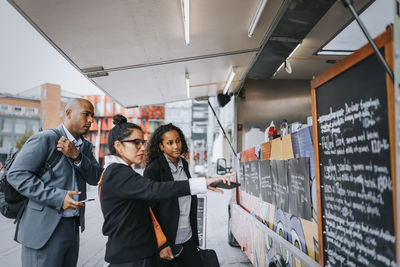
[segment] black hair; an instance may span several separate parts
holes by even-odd
[[[117,155],[116,148],[115,150],[114,143],[115,141],[122,140],[131,134],[134,129],[139,129],[137,130],[143,131],[139,125],[133,123],[127,122],[127,118],[122,115],[118,114],[113,117],[113,123],[115,126],[109,131],[108,146],[111,155]]]
[[[161,150],[159,146],[162,142],[164,138],[162,138],[165,133],[170,131],[173,130],[177,131],[178,134],[181,140],[182,146],[181,155],[185,156],[186,155],[188,151],[188,147],[186,142],[185,137],[181,129],[173,124],[169,123],[170,124],[159,126],[152,135],[150,139],[149,144],[147,147],[146,156],[146,165],[150,164],[153,161],[159,157],[163,155],[163,151]]]

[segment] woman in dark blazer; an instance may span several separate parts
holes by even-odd
[[[202,266],[200,257],[197,248],[199,244],[197,229],[197,196],[172,197],[162,201],[155,202],[153,206],[153,210],[169,243],[183,246],[182,254],[174,260],[179,266]],[[156,129],[150,140],[147,150],[147,166],[144,172],[144,176],[159,182],[188,180],[191,178],[187,162],[183,157],[188,151],[187,143],[181,129],[171,124],[167,124]],[[172,266],[172,263],[160,262],[160,266]],[[163,251],[159,253],[162,255]]]
[[[143,132],[139,126],[128,122],[125,117],[118,115],[113,118],[115,125],[110,132],[108,144],[111,155],[107,156],[105,170],[102,176],[100,196],[101,209],[104,217],[103,234],[108,237],[106,248],[105,260],[113,267],[152,267],[157,265],[158,254],[156,241],[149,210],[149,201],[160,201],[175,197],[206,192],[206,187],[215,191],[215,188],[209,187],[210,183],[222,180],[227,182],[226,178],[191,179],[191,181],[175,181],[160,183],[143,177],[131,168],[131,164],[140,164],[144,156],[146,142],[143,138]]]

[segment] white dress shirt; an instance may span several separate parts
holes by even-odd
[[[80,138],[77,140],[75,139],[65,126],[63,123],[63,128],[67,136],[66,136],[75,146],[78,150],[83,143],[82,139]],[[76,210],[71,209],[67,209],[62,212],[62,216],[64,217],[68,217],[79,216],[79,209],[74,209]],[[70,178],[74,180],[73,183],[73,188],[69,190],[71,190],[78,191],[78,187],[76,178],[74,177],[72,177]],[[72,198],[77,201],[79,200],[79,195],[72,195]],[[80,161],[78,164],[74,163],[75,165],[79,167],[81,163]]]

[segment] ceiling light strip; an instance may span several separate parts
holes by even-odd
[[[237,69],[236,67],[232,67],[231,71],[228,78],[225,86],[223,92],[223,94],[226,94],[228,91],[229,87],[230,87],[234,77],[236,74],[236,69]]]
[[[293,56],[300,46],[301,44],[300,42],[295,48],[289,55],[282,63],[279,67],[275,72],[273,75],[273,77],[276,76],[276,75],[285,64],[286,61],[290,59],[291,56]]]
[[[298,49],[300,47],[301,43],[299,43],[295,48],[289,55],[287,58],[288,60],[293,54],[294,56],[294,54]]]
[[[181,0],[182,10],[184,25],[184,32],[186,45],[189,45],[190,43],[190,0]]]
[[[250,25],[250,27],[248,32],[248,36],[250,39],[253,35],[256,27],[267,2],[267,0],[260,0],[258,4],[258,6],[255,14]]]
[[[282,63],[278,68],[273,75],[273,77],[277,74],[284,65],[285,62],[282,62]]]
[[[189,75],[186,71],[185,75],[186,87],[187,98],[190,98],[190,80]]]

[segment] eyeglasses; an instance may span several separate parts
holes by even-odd
[[[121,143],[125,142],[129,142],[134,144],[135,145],[137,149],[140,149],[142,146],[146,147],[147,143],[147,141],[142,139],[123,139],[125,140],[120,140]]]

